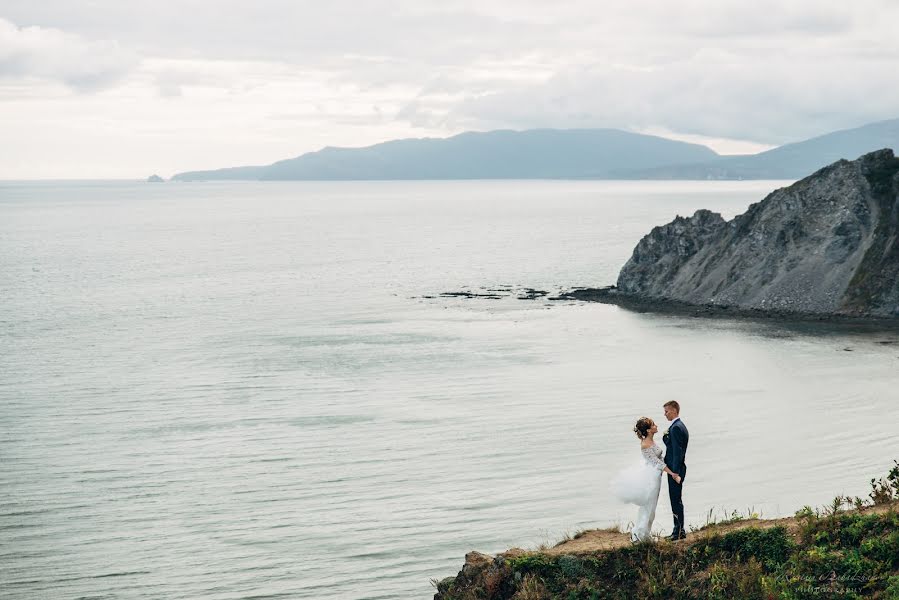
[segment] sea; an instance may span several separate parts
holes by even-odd
[[[641,314],[610,305],[552,299],[572,287],[612,285],[635,245],[653,227],[705,207],[731,218],[787,182],[448,181],[147,183],[122,181],[0,182],[0,597],[7,599],[422,599],[435,594],[433,581],[457,574],[469,550],[491,553],[554,543],[581,530],[633,523],[637,508],[616,503],[607,486],[614,474],[640,457],[634,422],[646,415],[666,429],[662,403],[677,399],[690,434],[683,502],[692,528],[737,514],[774,518],[828,503],[835,495],[867,496],[871,478],[885,475],[897,457],[898,334],[831,326]],[[673,524],[664,486],[653,529],[668,534]]]

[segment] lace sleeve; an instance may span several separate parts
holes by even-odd
[[[660,471],[663,471],[665,467],[664,463],[654,451],[654,448],[651,446],[647,448],[641,448],[641,452],[647,462],[654,467]]]

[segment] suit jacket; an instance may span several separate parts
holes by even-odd
[[[686,469],[685,459],[689,436],[687,428],[679,418],[670,427],[667,433],[663,435],[663,442],[666,446],[665,464],[674,472],[685,478],[687,467]]]

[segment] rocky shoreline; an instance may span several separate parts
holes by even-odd
[[[752,308],[743,308],[735,306],[716,304],[694,304],[680,301],[647,297],[621,292],[615,285],[598,288],[576,288],[548,299],[553,300],[568,300],[611,304],[637,313],[650,313],[683,317],[774,322],[785,324],[806,324],[813,323],[831,325],[867,331],[899,331],[899,319],[892,318],[835,314],[810,313]]]
[[[825,323],[877,329],[899,329],[899,160],[889,148],[866,154],[853,161],[840,160],[785,188],[777,189],[728,222],[721,215],[702,208],[689,217],[677,216],[669,223],[652,228],[637,244],[612,287],[563,289],[554,296],[528,287],[520,291],[518,299],[573,300],[614,304],[634,311],[712,318],[740,318],[809,323]],[[445,292],[442,297],[501,299],[516,292],[511,286],[498,286],[485,292]]]
[[[590,302],[614,305],[632,312],[704,319],[739,320],[786,327],[822,328],[827,331],[858,333],[899,333],[899,319],[894,318],[835,314],[807,313],[765,309],[750,309],[727,305],[713,304],[698,305],[674,300],[651,298],[622,292],[614,285],[602,287],[576,287],[552,291],[541,290],[529,287],[520,288],[512,286],[482,288],[475,291],[470,290],[448,291],[437,294],[419,296],[420,299],[499,300],[541,301],[545,303],[566,302]],[[899,344],[899,339],[879,342],[885,344]]]

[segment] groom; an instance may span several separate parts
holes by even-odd
[[[674,529],[669,539],[673,541],[686,538],[684,527],[684,509],[682,499],[683,482],[686,474],[685,456],[689,437],[687,429],[679,417],[679,403],[673,400],[666,402],[663,406],[665,417],[672,423],[663,436],[663,442],[666,446],[665,465],[674,472],[681,476],[681,482],[677,483],[670,475],[668,481],[669,494],[674,523]]]

